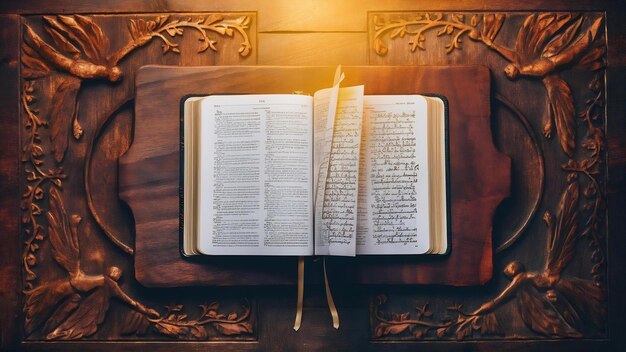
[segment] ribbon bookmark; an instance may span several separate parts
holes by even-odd
[[[332,319],[334,328],[338,329],[340,324],[339,321],[339,315],[334,302],[328,279],[326,265],[326,257],[323,258],[323,263],[324,279],[326,296],[329,309]],[[335,97],[334,104],[338,103],[337,102],[337,98],[339,90],[339,85],[345,79],[345,75],[342,71],[341,65],[338,65],[336,69],[335,74],[333,81],[333,89],[335,89]],[[329,139],[327,135],[327,140],[331,141],[332,146],[332,136],[334,128],[335,127],[326,130],[332,132]],[[333,116],[332,121],[333,127],[334,125],[334,113]],[[330,163],[329,161],[327,167],[329,167]],[[337,109],[334,106],[333,109]]]
[[[333,299],[327,275],[326,264],[326,256],[323,259],[323,264],[324,276],[326,296],[333,323],[333,328],[338,329],[340,324],[339,319],[339,315]]]
[[[333,81],[333,86],[337,86],[345,79],[345,75],[342,71],[341,65],[338,65],[336,69],[336,70]]]
[[[297,307],[295,320],[293,328],[296,332],[300,329],[303,312],[304,277],[304,257],[300,256],[298,259],[298,278]],[[326,136],[326,140],[332,144],[332,135],[334,128],[334,119],[340,83],[344,80],[345,75],[342,71],[340,64],[336,69],[333,81],[334,100],[330,98],[330,103],[336,105],[332,107],[333,113],[329,115],[327,122],[331,126],[327,126],[326,131],[327,135],[330,131],[330,136]],[[339,327],[339,316],[333,299],[328,280],[326,269],[326,259],[324,256],[323,263],[324,277],[326,296],[333,323],[333,328],[338,329]],[[320,181],[319,179],[315,181],[316,188],[314,186],[314,199],[317,203],[317,185]],[[324,147],[326,148],[330,148],[330,144]],[[329,151],[325,150],[324,155]],[[330,106],[329,107],[329,111],[331,111]],[[329,162],[326,167],[328,168]],[[324,172],[327,173],[328,169]],[[298,92],[293,93],[298,94]]]
[[[293,328],[296,332],[300,329],[303,312],[303,305],[304,283],[304,257],[300,256],[298,259],[298,271],[297,306],[296,315],[294,324]]]

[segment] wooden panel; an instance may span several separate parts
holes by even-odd
[[[363,33],[303,33],[299,34],[293,33],[259,33],[258,63],[262,65],[362,65],[367,64],[367,35]]]
[[[20,263],[20,254],[23,248],[19,240],[19,224],[20,218],[19,205],[20,201],[19,172],[19,122],[16,118],[19,114],[20,99],[19,92],[19,61],[18,57],[19,49],[19,36],[14,35],[19,27],[19,16],[4,15],[0,17],[0,78],[0,91],[4,92],[0,96],[0,244],[0,310],[0,350],[7,350],[15,348],[20,331],[20,326],[18,318],[20,314],[20,291],[21,283],[20,266],[15,264]]]
[[[118,286],[133,299],[166,315],[165,305],[183,304],[184,323],[198,318],[197,304],[220,301],[220,312],[240,314],[248,296],[253,316],[249,321],[255,333],[223,336],[212,322],[205,325],[208,340],[229,339],[237,342],[193,341],[191,334],[168,334],[157,330],[153,321],[145,335],[121,332],[137,309],[112,296],[108,312],[93,334],[72,342],[49,341],[42,328],[29,335],[21,332],[25,317],[14,304],[25,304],[28,294],[19,294],[31,283],[18,275],[26,263],[21,243],[29,237],[30,222],[21,226],[20,236],[13,236],[17,222],[3,221],[2,235],[0,279],[9,278],[10,284],[0,281],[0,292],[10,292],[9,301],[0,303],[0,350],[15,350],[22,339],[21,350],[102,351],[114,349],[167,351],[242,350],[275,351],[307,350],[432,351],[626,351],[626,340],[620,336],[626,314],[626,258],[622,254],[625,228],[626,142],[624,101],[626,10],[622,1],[514,0],[412,1],[401,0],[327,1],[175,0],[171,1],[125,0],[95,1],[27,1],[9,0],[0,2],[0,13],[17,13],[46,42],[70,58],[44,28],[41,14],[84,13],[103,28],[114,52],[129,43],[129,19],[154,20],[156,12],[182,18],[184,12],[218,11],[232,19],[246,12],[252,20],[248,33],[253,47],[250,56],[238,57],[239,33],[233,38],[216,34],[218,51],[196,52],[199,43],[194,29],[169,38],[180,44],[181,54],[161,53],[161,42],[158,38],[135,50],[121,61],[122,82],[81,78],[78,119],[85,133],[78,141],[71,136],[63,162],[55,162],[50,145],[52,127],[40,127],[45,169],[64,166],[63,197],[67,215],[81,215],[80,234],[84,271],[95,276],[114,266],[125,271]],[[539,274],[545,268],[547,229],[542,218],[547,210],[555,216],[569,173],[560,168],[571,159],[563,153],[555,131],[549,140],[543,136],[544,119],[549,110],[546,91],[540,79],[522,76],[510,81],[502,71],[509,61],[487,46],[463,36],[462,50],[444,53],[450,37],[432,32],[426,36],[426,51],[410,52],[407,37],[390,40],[387,31],[384,40],[390,50],[386,58],[378,57],[369,38],[354,46],[367,46],[369,63],[405,64],[481,64],[489,67],[492,74],[492,131],[496,146],[512,158],[512,195],[497,209],[494,221],[494,278],[482,287],[460,288],[433,286],[355,286],[337,279],[330,282],[342,318],[339,332],[331,328],[322,285],[306,285],[304,324],[297,334],[291,328],[295,306],[295,287],[283,287],[158,289],[144,288],[133,279],[133,258],[107,238],[112,235],[133,247],[134,223],[129,208],[117,198],[117,158],[128,147],[133,126],[132,101],[113,114],[117,106],[132,96],[135,70],[146,64],[199,65],[254,63],[265,40],[255,35],[284,34],[285,48],[309,34],[373,34],[375,28],[367,15],[392,12],[399,19],[441,10],[456,14],[464,10],[466,24],[473,15],[500,11],[507,16],[494,43],[516,50],[518,32],[531,12],[583,10],[586,18],[579,31],[586,31],[591,19],[606,16],[608,69],[595,72],[578,68],[576,64],[559,66],[556,72],[571,88],[576,114],[584,112],[598,93],[589,87],[601,87],[599,102],[607,107],[592,107],[601,116],[592,123],[606,133],[606,143],[600,151],[599,197],[583,194],[590,178],[577,171],[580,192],[579,234],[592,214],[585,209],[590,200],[601,199],[599,230],[580,239],[562,278],[597,282],[608,294],[606,328],[583,328],[583,338],[564,339],[562,333],[544,334],[521,316],[524,305],[519,304],[521,291],[501,271],[513,260],[525,264],[527,274]],[[409,319],[436,325],[452,318],[465,325],[475,316],[460,316],[447,308],[461,305],[469,314],[510,288],[517,293],[483,316],[496,317],[501,331],[478,330],[461,337],[454,328],[439,336],[435,328],[424,334],[408,321],[389,322],[409,314]],[[67,272],[52,259],[46,215],[59,213],[49,209],[49,181],[45,181],[44,199],[36,202],[43,213],[35,217],[46,233],[36,256],[37,287],[67,278]],[[32,82],[34,102],[26,105],[44,121],[49,121],[51,109],[60,102],[55,95],[60,80],[70,75],[55,65],[49,77],[27,80],[27,67],[22,63],[20,83]],[[3,90],[1,122],[15,117],[4,140],[2,151],[17,151],[22,145],[14,140],[18,134],[24,142],[30,135],[24,110],[18,118],[19,98]],[[19,218],[18,196],[34,183],[24,171],[33,165],[23,162],[18,175],[2,164],[2,173],[19,176],[3,178],[2,188],[14,190],[2,196],[2,213]],[[576,118],[577,148],[573,160],[585,160],[592,152],[581,145],[587,134],[587,122]],[[8,26],[1,25],[3,52],[24,32],[13,19]],[[309,282],[319,282],[320,262],[307,263]],[[315,43],[314,55],[333,55],[324,42]],[[587,325],[592,315],[574,305]],[[416,316],[425,303],[433,316]],[[72,119],[69,113],[63,120],[69,131]],[[388,299],[377,306],[379,293]],[[2,67],[12,66],[12,60],[3,60]],[[91,165],[84,183],[85,165]],[[14,83],[2,80],[2,88]],[[541,289],[542,296],[553,291]],[[389,333],[378,338],[377,331]],[[587,302],[596,300],[587,293]],[[293,59],[306,60],[294,53]]]
[[[194,261],[183,259],[179,252],[179,183],[180,99],[188,94],[287,93],[294,90],[313,92],[328,85],[333,74],[333,67],[275,67],[253,68],[222,67],[188,68],[146,67],[141,70],[137,79],[137,98],[134,142],[129,151],[120,158],[120,195],[132,207],[136,224],[135,267],[137,280],[147,286],[266,284],[283,283],[293,278],[295,265],[294,259],[209,257]],[[424,93],[441,94],[449,98],[450,168],[452,253],[443,258],[385,257],[356,258],[343,262],[335,270],[338,279],[371,284],[442,284],[462,286],[485,284],[492,277],[491,221],[495,208],[509,193],[510,161],[494,149],[489,126],[489,71],[481,66],[435,67],[346,67],[345,86],[365,84],[365,94],[405,94]],[[159,199],[159,208],[154,207],[154,199]]]

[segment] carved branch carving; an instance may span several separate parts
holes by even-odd
[[[416,312],[415,317],[411,318],[410,312],[398,314],[392,314],[390,319],[386,319],[380,311],[380,306],[386,303],[387,299],[386,295],[379,295],[374,306],[374,316],[377,323],[374,329],[374,336],[376,339],[391,335],[407,335],[412,338],[419,340],[431,337],[439,339],[452,335],[458,340],[462,340],[466,338],[471,337],[475,334],[486,335],[501,335],[501,331],[499,323],[495,315],[491,313],[480,315],[473,315],[463,312],[461,306],[457,306],[449,307],[448,310],[457,314],[456,318],[450,318],[444,319],[440,322],[432,322],[433,313],[428,310],[428,304],[415,308]]]
[[[605,240],[602,232],[605,210],[606,212],[602,183],[599,178],[604,160],[604,153],[606,149],[604,132],[600,125],[603,114],[604,91],[600,76],[595,76],[591,81],[588,86],[592,94],[591,98],[586,101],[586,107],[578,116],[583,120],[587,130],[585,137],[580,146],[587,152],[587,157],[577,161],[571,160],[566,164],[561,166],[563,170],[570,173],[567,177],[574,178],[577,174],[584,175],[586,183],[583,187],[584,200],[583,205],[583,210],[588,217],[584,224],[581,236],[589,239],[593,253],[591,258],[593,265],[591,271],[596,286],[604,286],[604,271],[606,263],[604,244]]]
[[[167,38],[164,33],[168,34],[171,38],[178,35],[182,36],[184,28],[189,28],[195,30],[200,34],[199,41],[202,43],[198,50],[198,54],[210,49],[217,52],[216,41],[208,37],[208,31],[231,37],[233,37],[235,31],[241,35],[243,40],[238,51],[240,55],[245,57],[250,54],[252,47],[246,32],[250,23],[250,18],[246,16],[242,16],[235,19],[226,19],[220,15],[212,14],[207,17],[194,20],[190,17],[186,19],[176,19],[168,22],[169,15],[158,16],[155,20],[151,20],[147,21],[143,19],[131,20],[129,24],[129,29],[132,40],[117,52],[109,57],[109,62],[116,64],[129,53],[138,47],[145,45],[154,38],[158,38],[163,42],[162,49],[164,54],[168,52],[180,53],[179,46]]]
[[[22,196],[20,206],[22,213],[22,224],[26,227],[25,231],[26,235],[22,257],[26,283],[25,288],[30,290],[33,286],[33,281],[38,278],[32,268],[37,265],[36,253],[39,249],[38,242],[44,240],[45,229],[38,221],[43,212],[39,202],[45,198],[45,185],[50,183],[57,187],[62,187],[62,180],[66,178],[62,167],[48,169],[44,169],[44,159],[45,155],[39,129],[47,126],[47,122],[39,118],[39,110],[31,108],[35,101],[33,82],[25,82],[23,88],[21,100],[24,113],[25,140],[21,150],[22,154],[21,161],[30,164],[24,170],[26,182],[26,191]]]
[[[407,20],[401,19],[387,22],[385,19],[378,16],[374,16],[374,50],[379,55],[387,55],[388,48],[381,38],[388,32],[390,39],[408,37],[414,38],[409,42],[411,52],[415,52],[417,49],[426,50],[424,43],[426,39],[426,33],[437,29],[436,36],[440,37],[447,35],[451,37],[450,43],[445,45],[446,53],[450,53],[457,49],[461,49],[462,36],[466,34],[474,40],[487,40],[490,36],[492,41],[501,26],[504,16],[502,15],[473,15],[467,24],[465,15],[461,14],[441,14],[443,13],[429,14],[417,14],[415,18]],[[484,22],[484,30],[482,34],[478,32],[477,27],[481,21]]]
[[[432,312],[428,310],[428,305],[427,303],[420,307],[415,308],[416,312],[415,317],[411,318],[411,313],[407,312],[399,314],[392,314],[390,319],[385,318],[383,313],[380,311],[380,307],[386,303],[387,299],[386,295],[379,295],[376,299],[374,310],[374,315],[378,323],[375,328],[374,337],[379,338],[389,335],[398,335],[408,330],[415,338],[420,339],[426,335],[431,330],[445,327],[448,325],[435,323],[427,320],[432,317]]]
[[[213,303],[200,305],[201,313],[197,319],[189,319],[186,314],[181,313],[184,307],[182,305],[166,306],[166,313],[162,316],[155,319],[135,311],[130,312],[122,332],[124,334],[136,334],[140,335],[144,334],[149,326],[152,326],[154,330],[162,334],[173,338],[182,339],[189,339],[206,340],[208,336],[205,325],[211,326],[219,333],[227,336],[253,333],[253,328],[249,321],[250,313],[250,307],[247,303],[242,306],[243,313],[240,317],[236,312],[232,312],[227,315],[218,312],[219,306],[218,301]]]

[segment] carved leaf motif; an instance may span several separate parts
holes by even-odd
[[[176,19],[166,22],[168,17],[161,16],[153,21],[146,21],[142,19],[131,19],[129,23],[129,29],[133,42],[118,52],[114,54],[110,60],[112,63],[116,63],[124,56],[134,48],[144,45],[149,42],[152,38],[157,37],[161,39],[162,43],[161,47],[163,54],[170,52],[176,53],[180,53],[179,45],[173,42],[162,34],[166,33],[171,37],[182,36],[186,27],[201,34],[198,39],[201,43],[197,53],[205,52],[209,48],[217,52],[216,41],[209,38],[208,33],[213,32],[226,36],[233,37],[236,31],[240,33],[244,38],[238,51],[241,56],[248,56],[251,50],[251,45],[245,31],[248,27],[251,19],[247,16],[243,16],[233,19],[224,18],[221,14],[211,14],[204,18],[192,19],[191,17],[184,19]]]
[[[473,27],[477,26],[480,20],[480,18],[478,14],[473,14],[470,20],[470,25],[475,26]]]
[[[239,335],[253,332],[253,327],[247,320],[250,314],[250,309],[248,305],[243,305],[244,311],[240,317],[235,311],[228,314],[228,315],[216,312],[220,305],[216,302],[206,305],[200,305],[201,313],[198,319],[189,319],[187,314],[181,313],[184,309],[183,305],[179,305],[166,306],[167,312],[160,319],[158,313],[154,311],[154,315],[158,318],[150,318],[146,316],[146,311],[136,312],[131,312],[126,319],[122,328],[122,334],[142,334],[146,332],[150,325],[159,333],[177,339],[189,339],[204,340],[208,338],[208,334],[207,330],[210,325],[217,330],[220,334],[228,336],[233,335]]]
[[[405,331],[412,326],[408,323],[404,324],[395,324],[393,325],[384,323],[380,323],[376,328],[375,333],[375,337],[379,338],[384,336],[391,335],[396,335],[401,333]]]
[[[375,52],[380,55],[383,56],[387,54],[388,50],[387,46],[386,46],[380,38],[376,38],[374,41],[375,48]]]
[[[201,325],[196,325],[192,324],[186,325],[171,323],[166,320],[161,320],[154,323],[154,327],[161,333],[167,336],[180,339],[187,339],[191,338],[194,339],[203,340],[207,338],[207,333],[205,327]]]
[[[192,338],[199,340],[206,340],[208,335],[204,326],[200,325],[195,325],[190,327],[190,333]]]
[[[432,312],[428,310],[428,303],[415,308],[416,312],[415,316],[412,320],[410,312],[396,313],[391,314],[391,319],[386,319],[379,310],[380,306],[386,303],[387,299],[386,295],[379,295],[376,299],[375,307],[373,312],[378,322],[374,330],[374,337],[379,338],[390,335],[398,335],[410,331],[412,335],[415,339],[422,339],[429,331],[442,328],[445,330],[450,324],[449,323],[441,324],[426,321],[432,317]]]
[[[253,331],[252,325],[249,322],[245,321],[234,324],[230,323],[215,323],[215,327],[218,332],[224,335],[228,336],[235,335],[239,335],[243,333],[252,333]]]
[[[157,321],[154,325],[157,330],[164,335],[176,338],[182,338],[188,335],[189,330],[186,326],[181,326],[169,323],[166,321]]]
[[[458,313],[456,319],[450,320],[446,326],[437,330],[437,336],[441,338],[447,334],[452,334],[458,340],[463,340],[466,338],[470,338],[477,333],[482,336],[493,335],[502,335],[499,323],[494,313],[483,313],[471,315],[462,312],[462,308],[460,305],[447,308]]]

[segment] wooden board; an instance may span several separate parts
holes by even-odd
[[[295,281],[295,258],[265,257],[225,257],[183,258],[179,252],[180,101],[183,96],[190,94],[249,93],[289,93],[296,90],[311,92],[327,86],[332,79],[335,67],[209,67],[181,68],[150,66],[141,69],[136,79],[136,94],[134,140],[129,151],[120,158],[120,195],[131,207],[135,218],[136,234],[135,274],[138,281],[147,286],[226,285],[285,284]],[[437,67],[383,66],[377,67],[345,67],[346,79],[343,86],[365,84],[367,94],[400,94],[431,93],[444,95],[449,100],[452,250],[449,256],[435,258],[431,256],[377,256],[342,259],[332,258],[331,263],[341,264],[331,271],[336,275],[346,269],[342,279],[353,278],[357,283],[410,284],[439,284],[461,286],[485,284],[492,276],[491,220],[496,207],[509,193],[510,175],[510,160],[496,150],[491,141],[489,97],[490,75],[488,68],[476,66]]]

